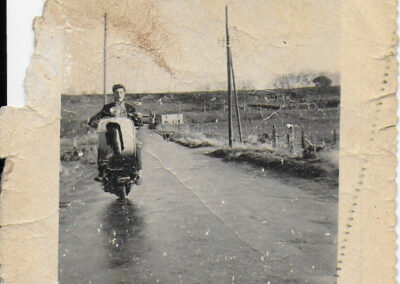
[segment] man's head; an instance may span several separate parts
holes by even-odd
[[[125,87],[121,84],[117,84],[112,87],[112,88],[114,96],[114,100],[117,102],[122,102],[124,100],[125,96]]]

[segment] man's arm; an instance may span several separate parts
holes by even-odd
[[[95,115],[91,118],[88,124],[91,128],[97,128],[98,126],[99,121],[104,117],[106,116],[104,111],[104,107],[103,106],[102,110]]]
[[[127,112],[128,118],[129,118],[134,122],[135,126],[140,126],[141,123],[140,118],[138,115],[134,106],[127,104],[126,105]]]

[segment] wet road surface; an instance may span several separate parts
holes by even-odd
[[[101,190],[101,185],[93,180],[97,173],[96,166],[77,162],[63,162],[60,183],[59,279],[63,283],[335,283],[337,223],[337,189],[302,179],[281,178],[275,174],[242,164],[229,163],[203,155],[204,149],[189,149],[164,140],[158,135],[146,129],[142,129],[144,173],[142,185],[133,187],[127,203],[119,202],[116,197]]]

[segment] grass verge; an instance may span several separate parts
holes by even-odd
[[[156,131],[165,138],[178,144],[190,148],[211,147],[210,151],[205,152],[208,156],[222,159],[225,161],[229,161],[245,163],[255,166],[276,171],[303,178],[312,179],[319,181],[324,181],[336,185],[338,184],[338,175],[339,173],[337,161],[331,157],[336,157],[337,152],[319,152],[315,158],[292,157],[285,155],[277,154],[271,146],[267,144],[251,145],[253,144],[242,145],[238,145],[232,148],[228,148],[221,142],[215,139],[208,138],[201,134],[191,135],[181,135],[175,132],[169,132],[166,134],[161,131]]]
[[[309,178],[319,180],[323,180],[337,183],[338,175],[338,169],[331,165],[329,165],[320,159],[308,159],[296,158],[280,156],[268,151],[262,151],[250,149],[221,148],[208,152],[207,155],[212,157],[221,158],[226,161],[244,162],[262,168],[271,169],[304,178]]]

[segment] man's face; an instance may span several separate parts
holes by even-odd
[[[124,100],[125,96],[125,92],[123,88],[119,88],[114,91],[114,98],[116,102],[122,102]]]

